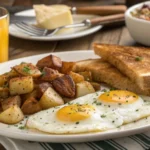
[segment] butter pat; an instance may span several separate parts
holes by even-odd
[[[40,27],[48,29],[54,29],[58,27],[63,26],[70,24],[74,23],[73,22],[72,16],[70,11],[70,7],[69,7],[65,5],[52,5],[48,6],[44,5],[34,5],[33,7],[35,11],[36,17],[37,22]]]

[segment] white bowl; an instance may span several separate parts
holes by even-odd
[[[144,5],[142,4],[146,4],[150,5],[150,1],[146,1],[148,2],[144,2],[133,6],[128,9],[125,14],[125,18],[127,27],[131,35],[136,42],[137,40],[137,42],[147,46],[150,46],[150,21],[142,20],[144,19],[139,19],[135,17],[134,18],[131,14],[131,12],[138,8],[140,8]]]

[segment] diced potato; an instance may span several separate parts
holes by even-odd
[[[93,87],[95,90],[96,91],[100,90],[101,88],[100,84],[96,82],[90,82]]]
[[[23,102],[29,98],[32,97],[37,98],[38,93],[37,90],[33,90],[32,92],[25,94],[21,95],[22,101],[23,99]]]
[[[37,97],[40,98],[41,98],[45,91],[50,87],[53,87],[51,86],[53,85],[48,82],[44,82],[40,84],[36,87],[37,91]]]
[[[1,103],[2,100],[0,100],[0,113],[3,111]]]
[[[96,92],[95,91],[93,87],[89,82],[85,81],[81,82],[76,84],[76,97],[79,97],[92,93]]]
[[[42,109],[39,103],[34,97],[31,97],[27,99],[22,106],[21,109],[24,114],[27,115],[33,114],[42,110]]]
[[[84,81],[84,77],[81,75],[77,73],[70,71],[69,74],[72,78],[75,83],[78,83]]]
[[[82,72],[78,72],[79,74],[83,76],[86,81],[92,81],[92,75],[90,71],[86,71]]]
[[[61,95],[65,97],[72,98],[76,97],[75,96],[75,84],[73,80],[70,75],[65,75],[63,76],[58,78],[54,80],[53,80],[52,84],[55,90]]]
[[[37,77],[41,76],[41,72],[40,71],[36,66],[31,63],[22,63],[19,65],[17,65],[13,67],[14,70],[20,74],[24,76],[31,76],[36,78]]]
[[[7,83],[8,79],[6,76],[7,75],[2,74],[4,75],[0,75],[0,85],[1,87],[5,85]]]
[[[5,86],[11,78],[19,76],[18,75],[18,73],[12,69],[12,70],[8,72],[1,75],[0,76],[0,86]]]
[[[10,94],[12,95],[16,95],[25,94],[33,91],[34,87],[34,85],[33,80],[31,76],[27,76],[23,77],[19,77],[13,78],[9,81],[9,86]]]
[[[16,105],[15,105],[11,107],[1,113],[0,114],[0,122],[8,124],[15,124],[21,121],[22,119],[23,121],[24,116],[20,108]]]
[[[62,65],[61,72],[65,74],[67,74],[71,71],[72,71],[73,68],[75,64],[75,62],[68,62],[62,61]]]
[[[7,98],[9,95],[9,89],[6,87],[0,87],[0,98]]]
[[[52,68],[57,70],[61,70],[60,69],[62,66],[62,62],[60,58],[56,56],[52,55],[48,55],[50,56],[47,56],[37,62],[36,66],[42,69],[45,67]]]
[[[15,105],[17,105],[19,108],[21,105],[21,100],[20,96],[12,96],[14,97],[10,97],[2,101],[1,103],[3,111]]]
[[[62,98],[53,88],[49,87],[44,93],[39,102],[42,108],[42,109],[46,109],[57,106],[64,104],[64,102]]]
[[[42,72],[43,74],[40,79],[40,80],[47,81],[52,81],[57,78],[63,75],[61,74],[56,70],[49,68],[45,67]]]

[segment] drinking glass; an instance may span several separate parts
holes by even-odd
[[[8,60],[8,50],[9,34],[8,32],[9,28],[8,30],[9,26],[9,16],[8,11],[4,8],[0,7],[0,62],[4,62]]]

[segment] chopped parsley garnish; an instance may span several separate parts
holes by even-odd
[[[136,112],[140,110],[138,109],[136,109]]]
[[[28,66],[24,66],[23,71],[27,73],[30,73],[30,68]]]
[[[47,73],[44,71],[40,72],[42,73],[41,76],[43,76]]]
[[[107,90],[105,89],[103,89],[102,92],[107,92]]]
[[[26,62],[21,62],[21,64],[26,64]]]
[[[25,130],[25,126],[20,126],[19,129],[23,130],[24,128]]]
[[[137,61],[142,61],[143,59],[143,57],[138,56],[134,59]]]
[[[76,122],[76,124],[79,124],[79,122]]]
[[[103,114],[102,116],[101,114],[101,118],[105,118],[107,116]]]
[[[114,87],[110,88],[110,91],[117,90],[117,88],[112,88]]]

